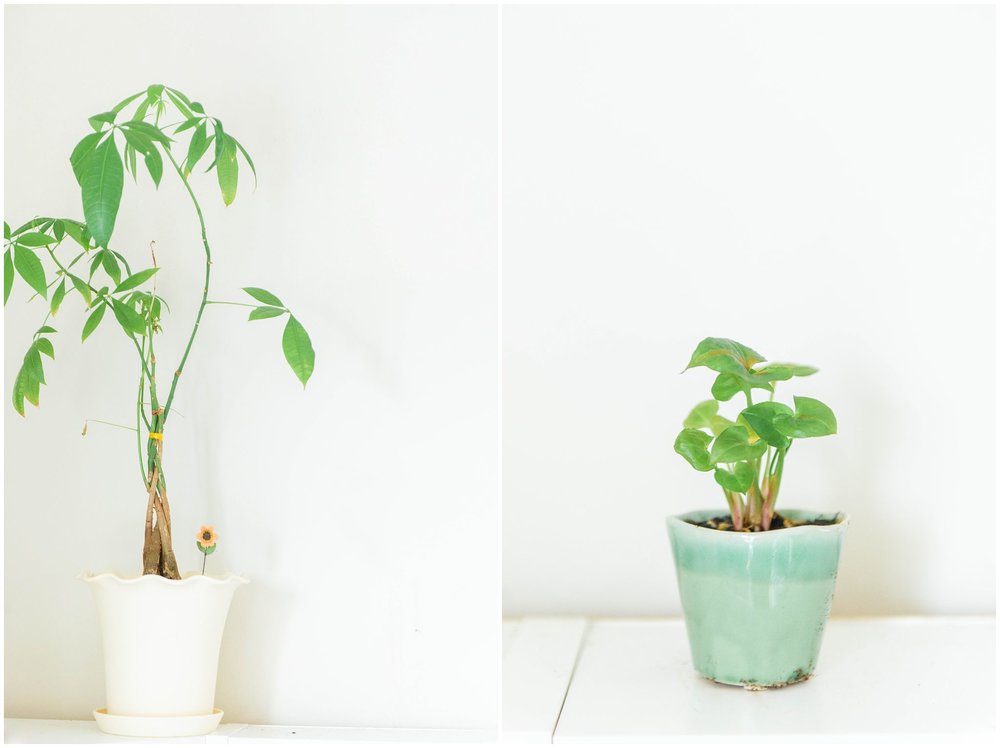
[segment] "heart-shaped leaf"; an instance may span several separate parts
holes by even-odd
[[[793,410],[785,404],[771,401],[758,403],[744,409],[740,414],[760,438],[770,445],[782,449],[787,449],[791,440],[774,426],[774,419],[781,416],[793,416]]]
[[[746,346],[733,340],[722,338],[705,338],[697,346],[685,370],[696,367],[705,366],[718,372],[745,372],[751,369],[754,364],[760,363],[766,360],[760,354]]]
[[[684,428],[674,441],[674,450],[688,461],[696,470],[704,472],[710,471],[714,464],[708,452],[708,446],[713,439],[710,435],[700,430],[691,428]]]
[[[759,458],[766,450],[767,446],[763,440],[751,443],[749,431],[744,426],[736,425],[725,430],[717,437],[712,445],[710,455],[713,463],[732,463]]]
[[[778,415],[774,417],[773,422],[775,429],[785,436],[793,438],[806,438],[817,437],[835,434],[837,430],[837,424],[835,416],[830,408],[818,400],[806,397],[794,396],[795,410],[793,415]]]
[[[716,467],[714,477],[716,482],[726,490],[741,493],[745,493],[753,483],[755,476],[755,472],[749,463],[745,462],[739,462],[734,465],[734,469],[731,471],[723,467]]]

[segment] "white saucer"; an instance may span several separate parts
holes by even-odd
[[[223,716],[223,711],[215,708],[211,714],[168,717],[149,717],[116,715],[108,714],[107,709],[97,709],[93,714],[99,728],[102,732],[119,736],[138,737],[188,737],[206,735],[217,729]]]

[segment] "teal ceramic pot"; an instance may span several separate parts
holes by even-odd
[[[694,668],[708,679],[726,684],[740,685],[752,690],[783,686],[804,680],[812,675],[832,602],[842,540],[848,523],[847,516],[783,509],[781,515],[795,520],[814,519],[834,520],[834,524],[801,526],[756,533],[736,533],[700,527],[685,520],[703,521],[723,514],[718,509],[671,516],[667,521]]]

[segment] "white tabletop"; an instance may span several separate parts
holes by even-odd
[[[768,736],[778,742],[825,736],[874,738],[937,735],[974,736],[995,732],[995,621],[993,617],[832,619],[829,623],[814,677],[803,684],[759,693],[712,683],[693,671],[683,621],[674,619],[614,620],[591,620],[581,641],[577,633],[585,623],[581,618],[562,621],[567,642],[575,637],[580,643],[571,676],[561,685],[552,684],[548,703],[563,702],[544,719],[553,726],[548,738],[553,742],[670,742],[742,736]],[[523,724],[512,721],[514,716],[527,714],[527,706],[519,703],[517,681],[531,676],[527,668],[508,669],[508,660],[518,661],[521,638],[516,629],[532,625],[532,618],[507,623],[504,680],[504,739],[523,739]]]
[[[5,743],[39,743],[72,744],[111,743],[249,744],[254,743],[286,744],[290,742],[355,743],[382,742],[439,743],[462,743],[485,742],[495,739],[495,734],[487,731],[439,729],[308,727],[256,725],[231,723],[222,725],[213,734],[198,737],[167,739],[146,739],[111,736],[100,732],[94,720],[5,719]]]

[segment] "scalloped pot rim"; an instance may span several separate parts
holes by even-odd
[[[822,512],[810,510],[788,509],[784,512],[789,515],[807,515],[813,517],[838,517],[840,521],[827,525],[803,525],[754,533],[721,533],[717,530],[693,524],[686,520],[698,517],[718,516],[721,511],[711,510],[696,510],[666,517],[668,523],[674,522],[678,525],[695,532],[710,533],[716,538],[727,537],[731,538],[736,542],[758,542],[763,541],[767,538],[786,537],[790,534],[796,534],[822,532],[842,532],[850,523],[850,516],[844,512]]]
[[[181,580],[172,580],[155,574],[143,575],[121,575],[116,572],[100,572],[96,573],[87,571],[75,577],[81,581],[92,583],[107,580],[117,582],[124,585],[147,584],[163,584],[169,586],[191,586],[199,584],[207,584],[223,586],[234,583],[239,584],[246,584],[251,581],[244,576],[228,572],[222,575],[205,575],[195,572],[186,573]]]

